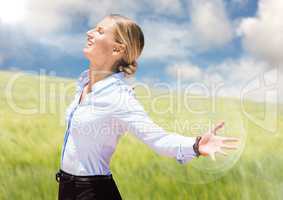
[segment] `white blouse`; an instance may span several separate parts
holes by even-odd
[[[143,107],[136,98],[134,91],[126,81],[124,72],[115,73],[99,81],[92,85],[92,91],[85,96],[79,104],[79,100],[84,87],[89,81],[88,70],[84,70],[81,74],[77,83],[77,87],[74,99],[66,110],[66,120],[67,126],[61,156],[61,169],[71,174],[84,176],[97,175],[107,175],[111,174],[109,166],[112,155],[114,152],[119,139],[126,131],[131,133],[154,150],[159,154],[174,158],[182,165],[197,156],[192,148],[195,141],[195,137],[188,137],[173,133],[169,134],[150,119]]]

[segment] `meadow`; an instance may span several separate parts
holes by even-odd
[[[248,115],[258,119],[264,118],[265,106],[261,103],[249,101],[244,103],[245,113],[239,100],[231,98],[217,98],[213,105],[205,99],[192,98],[189,102],[194,112],[186,110],[184,105],[187,101],[178,101],[179,93],[168,99],[162,91],[152,90],[151,96],[147,95],[143,88],[136,88],[136,95],[154,121],[169,132],[175,132],[188,136],[201,134],[209,123],[215,123],[224,119],[226,126],[224,130],[218,134],[237,136],[242,139],[241,148],[237,151],[231,152],[228,157],[217,156],[217,162],[213,162],[210,158],[196,158],[186,165],[181,165],[174,159],[161,156],[156,153],[130,133],[121,138],[111,162],[111,170],[123,198],[127,200],[176,200],[250,200],[278,200],[283,199],[283,124],[282,105],[276,109],[274,105],[269,106],[272,113],[279,109],[277,120],[267,120],[266,127],[272,127],[276,125],[275,130],[271,131],[256,124]],[[64,112],[74,93],[76,80],[49,76],[41,77],[35,74],[23,74],[16,72],[0,71],[0,196],[0,200],[53,200],[57,198],[58,185],[55,179],[55,174],[58,169],[65,128],[64,119]],[[154,103],[155,112],[152,108],[153,98],[157,99]],[[172,110],[166,112],[162,112],[169,108]],[[202,128],[195,126],[201,124]]]

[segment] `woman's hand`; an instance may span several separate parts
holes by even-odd
[[[231,137],[217,136],[216,133],[219,129],[223,128],[224,124],[224,122],[223,122],[219,124],[211,131],[202,135],[200,140],[199,143],[199,149],[200,155],[205,156],[210,156],[214,161],[215,159],[215,153],[219,153],[223,155],[227,155],[228,154],[221,149],[237,149],[238,147],[238,145],[232,144],[229,142],[239,142],[240,140],[239,138]]]

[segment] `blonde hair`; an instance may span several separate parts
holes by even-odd
[[[125,56],[120,60],[116,63],[114,71],[119,72],[119,71],[123,71],[125,72],[127,76],[131,76],[136,72],[137,66],[137,60],[139,56],[140,56],[144,46],[144,36],[142,31],[140,27],[132,20],[124,16],[117,14],[111,14],[106,17],[108,17],[113,20],[114,24],[114,31],[113,29],[114,37],[115,41],[121,44],[125,44]]]

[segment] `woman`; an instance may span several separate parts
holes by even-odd
[[[63,145],[60,170],[56,175],[56,179],[59,183],[59,192],[58,196],[60,200],[71,199],[110,199],[122,199],[111,173],[109,166],[110,160],[120,137],[127,131],[133,134],[161,155],[165,155],[174,158],[178,161],[183,164],[200,155],[205,156],[210,155],[213,159],[216,152],[227,154],[220,149],[225,148],[236,149],[235,145],[228,144],[223,142],[230,141],[238,141],[238,138],[229,138],[217,136],[215,134],[217,130],[223,127],[223,123],[219,124],[213,131],[196,138],[183,136],[175,133],[171,134],[167,133],[150,119],[139,102],[136,99],[132,88],[125,82],[125,78],[134,74],[137,68],[137,60],[141,53],[144,46],[144,37],[142,31],[138,25],[130,19],[119,15],[109,15],[102,20],[95,28],[87,32],[87,44],[83,51],[90,64],[89,69],[84,71],[79,77],[76,94],[73,101],[66,112],[67,128]]]

